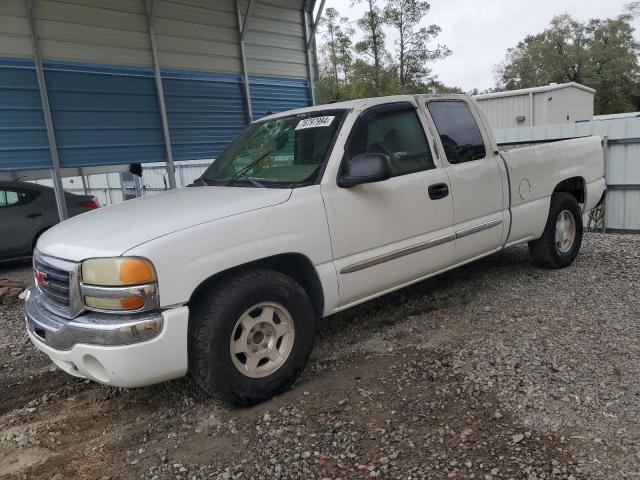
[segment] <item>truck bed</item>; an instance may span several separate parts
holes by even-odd
[[[582,205],[583,212],[587,212],[598,203],[605,189],[602,138],[595,136],[542,144],[505,151],[501,153],[505,166],[510,186],[510,200],[511,226],[507,246],[538,237],[545,225],[550,203],[550,198],[556,187],[564,180],[573,179],[577,182],[581,182],[585,193]]]

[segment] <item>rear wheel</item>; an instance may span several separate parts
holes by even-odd
[[[288,276],[272,270],[256,270],[239,274],[224,280],[224,285],[204,291],[193,304],[190,328],[190,371],[197,384],[209,394],[217,393],[227,400],[240,405],[250,405],[264,401],[286,390],[301,373],[311,351],[315,330],[315,314],[310,301],[302,287]]]
[[[549,216],[543,234],[540,239],[529,242],[529,249],[533,259],[538,264],[545,267],[559,269],[569,266],[574,260],[578,254],[581,246],[583,230],[582,216],[578,202],[572,195],[562,192],[552,194]]]

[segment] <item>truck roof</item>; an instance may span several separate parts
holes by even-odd
[[[336,110],[344,109],[363,110],[370,107],[383,104],[407,101],[417,101],[418,99],[441,98],[446,98],[451,99],[458,98],[470,101],[470,96],[463,94],[419,94],[417,95],[401,95],[374,97],[312,106],[282,112],[262,117],[255,121],[261,121],[267,119],[271,119],[290,115],[335,109]]]

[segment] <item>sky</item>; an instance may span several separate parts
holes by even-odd
[[[449,47],[453,53],[450,57],[432,64],[431,68],[441,81],[447,85],[460,87],[467,91],[477,88],[481,90],[495,86],[494,67],[504,60],[507,49],[514,46],[527,35],[542,32],[555,15],[567,13],[580,21],[596,18],[609,18],[617,16],[631,0],[430,0],[431,11],[423,20],[423,25],[438,24],[443,30],[435,41]],[[325,9],[331,6],[353,21],[361,17],[365,9],[363,4],[351,7],[352,0],[327,0]],[[386,36],[389,50],[393,47],[394,38],[389,31]],[[636,19],[634,27],[640,31],[640,21]],[[318,39],[322,42],[321,32]]]

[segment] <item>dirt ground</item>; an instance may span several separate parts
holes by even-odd
[[[25,334],[21,304],[0,308],[0,478],[17,479],[240,478],[244,479],[489,478],[566,479],[591,478],[640,478],[640,363],[640,236],[587,234],[577,263],[562,271],[541,270],[530,264],[526,248],[517,247],[322,321],[309,366],[293,390],[254,408],[239,409],[202,396],[187,379],[136,390],[113,389],[70,377],[56,368],[30,344]],[[29,279],[31,266],[26,262],[0,265],[0,278]]]

